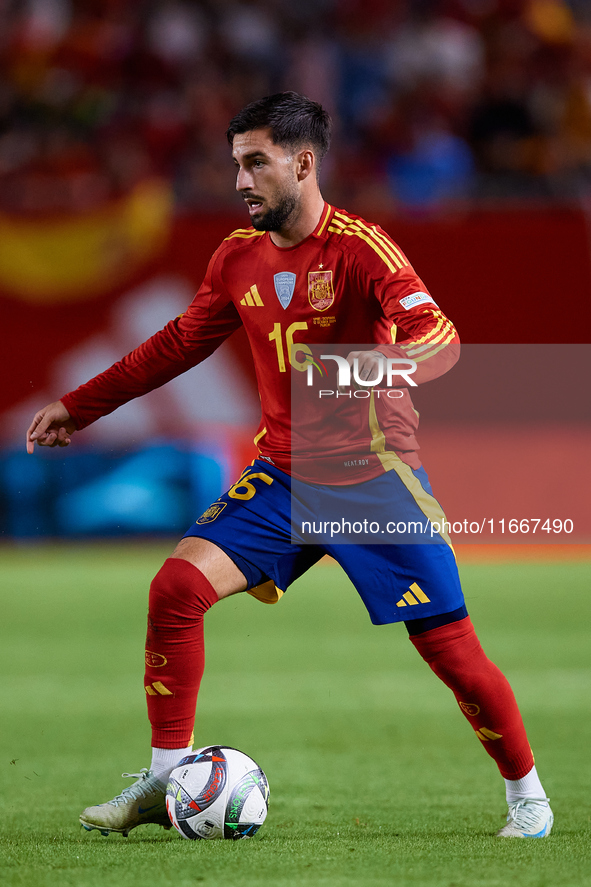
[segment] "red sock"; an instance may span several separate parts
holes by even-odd
[[[152,729],[152,746],[159,748],[184,748],[192,743],[192,739],[197,696],[204,668],[203,615],[219,599],[213,586],[197,568],[184,559],[168,558],[153,580],[150,589],[148,623],[145,660],[146,666],[144,685],[147,695],[148,714]]]
[[[532,769],[534,761],[520,713],[512,689],[503,674],[485,655],[474,631],[470,618],[466,618],[410,637],[411,641],[434,672],[453,692],[461,709],[488,753],[496,762],[503,777],[512,780],[520,779]]]

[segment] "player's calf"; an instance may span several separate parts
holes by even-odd
[[[518,706],[508,681],[499,669],[486,657],[473,628],[470,618],[466,617],[462,619],[411,637],[411,641],[434,672],[453,692],[460,708],[485,750],[496,762],[503,777],[509,780],[519,780],[532,770],[534,761]]]
[[[203,615],[219,599],[213,587],[196,566],[180,558],[168,558],[154,580],[150,589],[148,627],[145,658],[146,666],[144,682],[152,731],[152,769],[124,775],[136,777],[136,781],[107,803],[86,808],[79,819],[86,830],[99,829],[103,835],[115,832],[127,835],[130,830],[142,824],[153,823],[169,828],[170,824],[164,801],[167,776],[177,762],[191,747],[196,701],[204,666]]]
[[[150,587],[148,626],[145,657],[145,673],[144,686],[147,698],[148,713],[152,729],[152,746],[165,749],[174,749],[188,747],[192,740],[196,701],[204,667],[203,617],[205,613],[218,599],[215,589],[199,569],[183,559],[169,557],[154,579]]]
[[[501,837],[546,837],[552,828],[553,816],[534,765],[534,760],[518,706],[508,681],[499,669],[485,656],[468,616],[416,635],[411,635],[411,641],[434,672],[453,692],[460,708],[487,753],[494,759],[505,782],[509,811],[506,826],[497,833]]]

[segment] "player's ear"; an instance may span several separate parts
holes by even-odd
[[[307,178],[310,174],[314,172],[315,166],[315,157],[313,151],[309,149],[305,149],[297,155],[297,165],[296,169],[298,181],[302,181]]]

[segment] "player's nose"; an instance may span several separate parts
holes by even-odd
[[[236,190],[240,192],[253,189],[253,178],[250,172],[244,169],[239,169],[237,174],[236,185]]]

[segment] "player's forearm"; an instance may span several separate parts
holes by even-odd
[[[214,336],[196,344],[187,343],[178,333],[178,321],[172,321],[168,326],[105,371],[60,399],[70,414],[78,431],[104,416],[108,415],[120,406],[157,388],[196,365],[212,353],[226,336]]]
[[[444,374],[455,365],[460,355],[460,342],[457,334],[448,341],[440,341],[430,345],[411,343],[406,343],[402,345],[380,345],[375,348],[386,357],[409,362],[399,365],[401,370],[408,369],[408,376],[418,385],[436,378]],[[405,375],[398,375],[396,383],[397,387],[406,387]],[[412,367],[416,363],[416,370]]]
[[[401,346],[405,358],[415,361],[418,366],[414,377],[418,385],[444,375],[456,364],[460,356],[460,339],[456,336],[450,341],[442,342],[427,348],[423,346]]]
[[[77,430],[81,430],[103,416],[108,415],[120,406],[158,387],[178,374],[163,377],[161,381],[159,377],[143,378],[134,377],[126,372],[121,361],[104,372],[60,399],[70,414]]]
[[[413,379],[420,384],[443,375],[458,361],[460,353],[460,342],[458,334],[451,320],[433,303],[422,307],[417,311],[411,311],[403,320],[402,327],[409,339],[400,343],[402,356],[415,362],[417,366]]]

